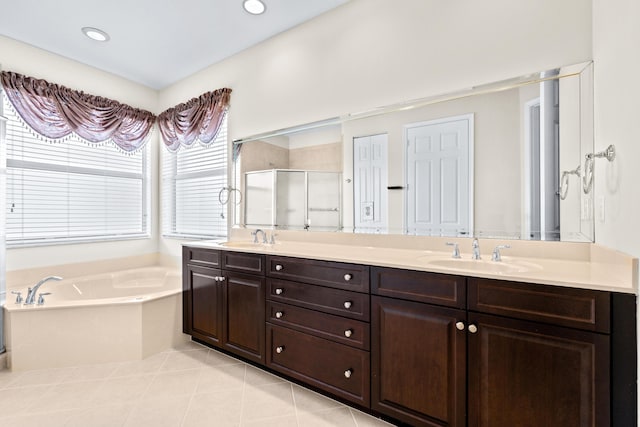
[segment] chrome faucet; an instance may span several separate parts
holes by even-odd
[[[263,230],[259,229],[257,229],[251,233],[254,238],[253,243],[258,244],[259,242],[258,237],[258,233],[262,233],[262,243],[267,244],[268,242],[266,234]]]
[[[481,259],[481,255],[480,251],[479,242],[477,238],[474,238],[472,242],[472,259],[476,260],[480,260]]]
[[[461,258],[458,243],[448,242],[444,243],[448,246],[453,246],[452,258],[456,258],[457,259]]]
[[[498,262],[502,261],[500,250],[501,249],[508,249],[512,247],[509,245],[497,245],[494,249],[493,253],[492,254],[492,261],[494,261]]]
[[[40,280],[33,288],[29,287],[28,290],[27,296],[24,303],[26,305],[30,305],[35,303],[35,297],[40,287],[47,281],[54,280],[59,281],[64,279],[58,276],[49,276]]]

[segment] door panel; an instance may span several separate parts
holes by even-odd
[[[477,326],[477,333],[469,335],[469,426],[488,427],[536,426],[591,427],[606,427],[610,425],[609,378],[609,337],[604,335],[494,316],[469,313],[469,323]]]
[[[472,116],[467,117],[446,119],[407,126],[406,130],[407,144],[407,168],[407,233],[412,234],[443,234],[454,235],[471,232],[471,217],[470,194],[472,190],[470,186],[470,170],[471,166],[470,149],[472,126]]]
[[[464,311],[425,304],[372,296],[372,409],[416,426],[463,426],[465,421],[466,373],[466,331],[456,329],[456,323],[464,321],[466,316]]]

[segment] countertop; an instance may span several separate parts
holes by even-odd
[[[469,253],[462,253],[460,259],[454,259],[450,250],[419,249],[322,242],[285,241],[281,240],[272,245],[268,244],[255,244],[249,239],[225,241],[201,241],[185,243],[184,246],[323,260],[370,265],[467,276],[597,290],[637,294],[637,281],[638,259],[619,252],[596,245],[587,243],[588,247],[581,247],[581,256],[571,256],[575,251],[575,245],[568,244],[569,252],[563,257],[563,247],[555,245],[549,252],[552,257],[534,256],[513,256],[504,254],[508,250],[503,250],[502,262],[491,261],[491,250],[484,250],[481,260],[472,260]],[[514,243],[514,252],[527,253],[527,248],[517,250],[520,243]],[[439,240],[436,245],[424,245],[440,247],[444,246]]]

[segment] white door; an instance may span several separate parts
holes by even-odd
[[[472,226],[472,154],[473,115],[465,115],[427,122],[407,125],[405,129],[407,145],[406,159],[407,165],[407,196],[406,205],[407,209],[406,230],[407,234],[456,236],[472,234]]]
[[[387,155],[388,135],[383,133],[378,135],[358,137],[353,139],[354,149],[354,219],[355,229],[360,232],[385,232],[388,226],[387,219]]]

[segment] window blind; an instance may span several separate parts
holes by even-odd
[[[221,204],[219,196],[221,190],[227,186],[227,119],[225,118],[216,139],[208,145],[196,144],[190,147],[182,147],[176,152],[163,151],[162,173],[163,219],[163,235],[169,237],[206,238],[225,237],[227,233],[226,205]]]
[[[15,246],[93,241],[148,236],[148,146],[133,154],[125,154],[112,144],[97,144],[85,143],[75,136],[61,142],[49,142],[40,139],[22,122],[3,95],[4,114],[8,119],[6,125],[7,190],[6,197],[6,237],[8,246]]]

